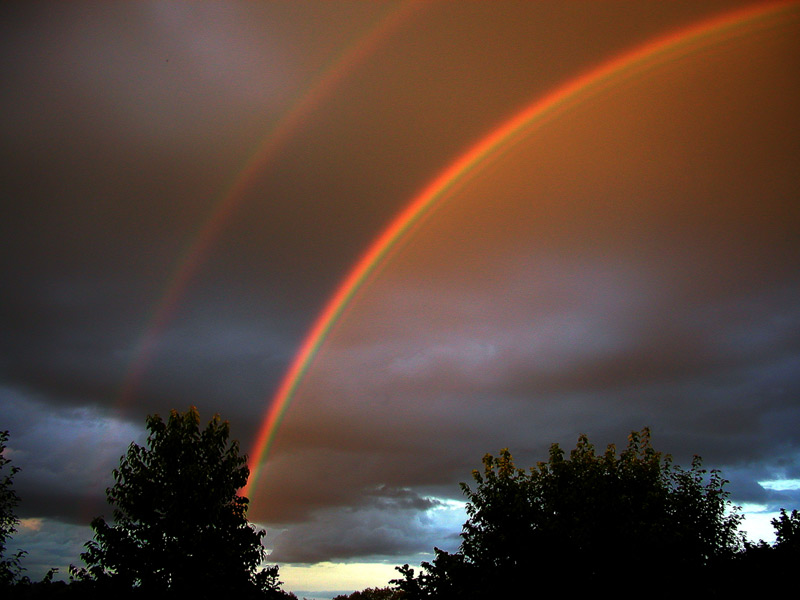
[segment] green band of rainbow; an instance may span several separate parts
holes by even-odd
[[[664,35],[617,56],[574,78],[528,105],[472,146],[442,171],[409,202],[406,207],[372,243],[342,281],[313,324],[272,399],[250,454],[251,477],[243,492],[248,497],[258,481],[264,461],[287,409],[306,372],[327,336],[354,296],[386,258],[394,246],[443,198],[457,186],[462,185],[492,160],[496,159],[522,137],[607,88],[640,75],[657,66],[687,55],[701,48],[743,35],[754,29],[767,27],[780,23],[788,14],[798,18],[798,2],[794,0],[755,5],[722,14]]]

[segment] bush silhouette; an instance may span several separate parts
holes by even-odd
[[[98,587],[124,593],[134,590],[142,594],[190,595],[195,598],[280,596],[277,566],[257,570],[266,555],[261,541],[266,532],[254,528],[247,520],[248,499],[236,494],[247,482],[249,469],[236,441],[229,442],[229,425],[216,414],[203,431],[199,430],[199,414],[193,406],[183,415],[173,410],[165,423],[159,415],[147,416],[148,437],[145,447],[132,443],[113,473],[115,484],[106,490],[108,502],[113,506],[113,525],[101,517],[93,519],[94,539],[86,544],[87,550],[81,556],[88,567],[70,569],[78,580],[92,582]]]
[[[613,444],[599,455],[584,434],[567,458],[557,443],[551,447],[549,459],[526,471],[515,466],[509,450],[502,450],[498,456],[485,455],[483,472],[473,471],[476,489],[462,483],[462,489],[469,501],[460,550],[452,554],[436,549],[434,561],[422,564],[422,572],[417,575],[408,565],[397,568],[403,577],[392,581],[411,600],[422,598],[464,598],[515,597],[525,588],[540,593],[580,594],[627,589],[646,590],[650,597],[666,597],[678,592],[685,596],[712,582],[709,576],[739,553],[742,543],[738,528],[741,516],[728,500],[724,480],[717,471],[706,472],[696,456],[688,470],[673,465],[670,458],[652,449],[649,429],[631,433],[626,449],[618,455]],[[667,572],[680,573],[679,577],[665,577]]]
[[[6,588],[19,580],[22,569],[20,565],[20,559],[25,555],[25,551],[20,550],[9,556],[5,557],[6,544],[10,536],[16,532],[16,525],[20,522],[15,512],[19,499],[13,487],[13,479],[20,467],[11,466],[11,462],[4,454],[9,435],[9,431],[0,431],[0,589]]]

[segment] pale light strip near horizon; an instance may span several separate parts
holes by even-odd
[[[724,13],[661,35],[618,55],[570,79],[543,96],[537,98],[507,120],[497,126],[448,165],[422,189],[373,241],[341,282],[314,322],[291,363],[269,405],[250,454],[251,476],[242,493],[249,498],[258,481],[264,462],[287,409],[322,344],[354,298],[385,264],[398,243],[410,234],[441,200],[461,186],[491,161],[497,159],[525,136],[612,86],[641,75],[654,68],[710,46],[780,22],[783,17],[799,7],[795,0],[745,7]]]
[[[800,490],[800,479],[778,479],[780,480],[759,481],[758,484],[765,489],[776,491]]]

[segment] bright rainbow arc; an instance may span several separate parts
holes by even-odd
[[[249,497],[258,480],[265,457],[268,453],[287,408],[321,346],[355,295],[383,263],[396,244],[430,212],[435,204],[478,173],[480,169],[499,157],[523,137],[607,88],[630,79],[666,62],[685,56],[698,49],[745,34],[750,26],[769,26],[798,6],[797,0],[791,0],[737,9],[682,28],[635,47],[577,76],[530,104],[494,129],[451,163],[418,193],[371,244],[339,285],[310,329],[273,397],[250,454],[251,476],[242,494]]]
[[[214,204],[198,230],[183,250],[168,280],[169,284],[148,319],[146,329],[133,352],[133,358],[127,369],[117,397],[116,406],[124,407],[132,401],[139,387],[143,376],[152,361],[159,341],[185,293],[241,202],[245,193],[273,160],[280,150],[311,114],[357,66],[363,63],[378,46],[409,20],[423,5],[412,0],[406,0],[382,16],[373,27],[338,54],[299,98],[290,110],[282,117],[249,157],[242,169],[238,170],[222,196]]]

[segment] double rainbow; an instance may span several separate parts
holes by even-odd
[[[329,65],[318,75],[252,152],[242,168],[238,170],[223,194],[215,201],[209,213],[181,252],[164,291],[147,320],[148,324],[132,353],[133,358],[127,369],[117,397],[117,405],[123,407],[130,404],[139,389],[143,376],[155,355],[158,343],[167,325],[172,319],[181,300],[228,223],[241,204],[246,192],[269,165],[282,148],[302,126],[314,110],[335,92],[337,86],[416,14],[424,5],[412,0],[406,0],[383,13],[370,28],[330,61]]]

